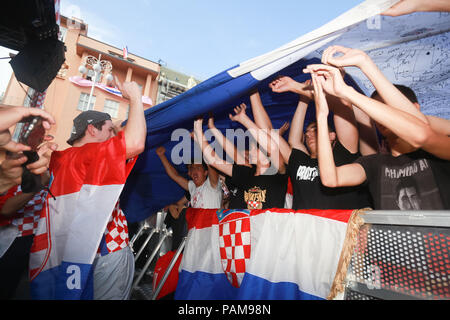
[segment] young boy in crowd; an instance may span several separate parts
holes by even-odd
[[[190,195],[191,207],[196,208],[205,208],[212,209],[221,207],[223,194],[222,191],[218,173],[215,169],[208,166],[203,162],[201,163],[197,163],[193,162],[187,165],[188,169],[188,174],[191,180],[187,179],[178,173],[178,172],[169,161],[166,156],[164,147],[160,146],[155,150],[162,163],[169,177],[180,185],[184,190],[188,191]],[[187,203],[186,197],[184,203],[180,202],[178,204],[179,211],[181,211],[182,207],[181,205]]]
[[[291,92],[299,94],[299,102],[292,121],[288,144],[279,136],[280,149],[287,164],[287,170],[293,185],[293,203],[292,208],[296,210],[303,209],[354,209],[372,206],[367,188],[359,187],[328,188],[320,182],[317,154],[317,122],[311,122],[303,133],[304,122],[308,106],[313,97],[312,87],[309,80],[304,83],[300,83],[284,75],[270,83],[271,90],[278,93]],[[359,135],[353,110],[345,105],[333,96],[326,97],[333,102],[335,114],[333,118],[336,131],[329,130],[327,134],[328,140],[332,146],[333,154],[339,164],[351,163],[360,156],[358,151]]]

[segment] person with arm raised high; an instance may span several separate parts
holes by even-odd
[[[194,130],[195,138],[202,150],[207,163],[223,173],[231,177],[231,183],[237,187],[237,194],[230,200],[229,209],[250,209],[283,208],[287,185],[287,176],[283,174],[270,172],[270,163],[261,151],[257,153],[256,166],[241,165],[230,163],[220,158],[215,152],[204,136],[202,126],[203,119],[197,119],[194,123]],[[246,106],[243,104],[234,108],[235,114],[229,117],[234,121],[238,121],[246,127],[250,129],[251,134],[255,137],[257,141],[263,145],[269,145],[269,149],[272,154],[277,154],[278,151],[275,142],[267,143],[270,138],[266,131],[262,131],[245,113]],[[273,167],[278,168],[276,163]]]
[[[418,194],[427,195],[421,199],[422,209],[450,209],[450,200],[446,195],[446,191],[450,186],[450,162],[443,157],[438,158],[440,153],[445,154],[448,149],[444,144],[437,146],[441,152],[430,149],[420,148],[421,136],[429,130],[429,126],[422,120],[417,118],[410,113],[388,105],[359,93],[344,82],[341,74],[337,68],[325,65],[311,65],[305,71],[315,75],[324,91],[346,100],[363,111],[375,121],[380,132],[388,141],[390,148],[390,154],[376,154],[359,158],[355,163],[341,165],[337,164],[325,147],[319,149],[319,166],[322,183],[329,187],[341,187],[356,186],[367,183],[372,196],[375,209],[399,209],[398,202],[393,195],[398,186],[403,184],[406,177],[415,180],[420,189]]]
[[[287,161],[287,170],[293,186],[293,209],[353,209],[371,206],[371,201],[367,191],[360,188],[344,188],[337,190],[333,190],[322,185],[319,176],[317,153],[317,121],[312,121],[306,128],[305,133],[303,133],[304,122],[307,108],[314,96],[311,80],[301,83],[285,76],[275,80],[270,86],[274,92],[284,92],[289,91],[300,94],[300,98],[291,125],[289,137],[289,143],[287,147],[280,146],[284,157]],[[333,103],[334,109],[334,120],[336,131],[328,130],[328,138],[332,147],[332,152],[340,164],[351,163],[359,157],[358,150],[358,132],[355,125],[355,118],[351,109],[347,107],[342,100],[327,94],[326,99]]]

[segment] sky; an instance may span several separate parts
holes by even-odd
[[[119,48],[127,46],[129,52],[155,62],[203,81],[223,71],[240,63],[275,49],[321,26],[362,2],[362,0],[316,0],[312,1],[296,0],[279,0],[275,1],[259,0],[137,0],[128,1],[110,0],[61,0],[61,13],[69,17],[76,16],[88,24],[88,36]],[[9,59],[0,59],[0,94],[5,91],[11,74]],[[0,47],[0,58],[8,56],[9,49]]]

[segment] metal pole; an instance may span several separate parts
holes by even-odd
[[[97,71],[94,70],[94,77],[93,82],[90,93],[88,101],[87,110],[90,110],[90,106],[91,100],[93,93],[96,81],[97,75],[98,74]],[[97,63],[101,64],[100,63],[101,55],[100,53],[98,59]]]
[[[163,286],[174,266],[185,245],[187,237],[184,237],[182,242],[177,250],[176,254],[175,255],[172,259],[163,277],[159,283],[153,296],[152,295],[152,300],[156,300],[157,297]]]
[[[165,231],[162,238],[154,250],[152,254],[147,261],[138,277],[136,279],[133,284],[132,289],[134,289],[138,286],[137,285],[142,278],[149,266],[156,254],[162,245],[167,236],[172,233],[166,230]]]
[[[140,256],[142,252],[145,248],[153,235],[157,230],[158,229],[152,229],[152,230],[148,236],[147,237],[147,238],[144,243],[140,249],[138,253],[135,257],[135,263],[139,257]]]
[[[146,227],[146,222],[144,221],[140,227],[138,231],[132,238],[130,242],[130,246],[133,251],[134,253],[134,251],[133,247],[134,243],[139,236],[140,236],[142,232]]]

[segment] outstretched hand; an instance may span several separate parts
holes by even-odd
[[[279,93],[288,92],[294,92],[303,96],[311,100],[313,97],[312,87],[311,84],[311,80],[307,80],[304,82],[298,82],[287,76],[280,76],[271,82],[269,85],[273,92]]]
[[[116,77],[118,76],[114,76],[115,79],[115,83],[117,87],[122,94],[122,98],[130,100],[135,99],[140,99],[142,95],[142,94],[141,90],[136,82],[132,81],[133,82],[120,82],[120,80]]]
[[[329,113],[329,109],[328,105],[322,85],[323,80],[323,76],[319,76],[319,75],[315,73],[311,73],[314,90],[314,100],[316,108],[316,117],[318,117],[322,116],[326,118],[327,117]]]
[[[295,90],[295,85],[297,82],[290,77],[286,76],[282,76],[278,77],[269,84],[269,86],[272,90],[274,92],[280,93],[284,92],[293,91]]]
[[[241,122],[246,115],[246,111],[245,113],[246,107],[247,107],[245,103],[241,103],[241,105],[234,108],[235,115],[229,114],[229,116],[230,120],[234,121]]]
[[[349,48],[337,45],[328,47],[323,53],[321,60],[323,64],[331,65],[336,67],[340,67],[355,66],[359,68],[362,68],[369,58],[367,54],[363,50]],[[337,57],[333,56],[338,53],[342,53],[343,55]]]
[[[284,122],[282,126],[278,129],[280,131],[278,131],[281,137],[287,130],[288,130],[290,126],[290,122],[289,121],[285,121],[287,122]]]
[[[209,113],[208,122],[208,127],[211,129],[215,128],[214,119],[213,113],[211,112]]]
[[[316,64],[314,65],[310,65],[303,71],[306,73],[316,74],[316,75],[320,76],[319,81],[321,81],[321,86],[325,92],[331,95],[341,98],[345,98],[346,89],[348,88],[343,79],[341,71],[337,68],[331,66],[325,65]]]
[[[164,155],[166,150],[164,146],[160,146],[156,148],[155,151],[158,156],[160,156]]]
[[[204,118],[200,117],[194,120],[194,124],[193,129],[194,127],[194,133],[202,132],[203,130],[203,119]]]

